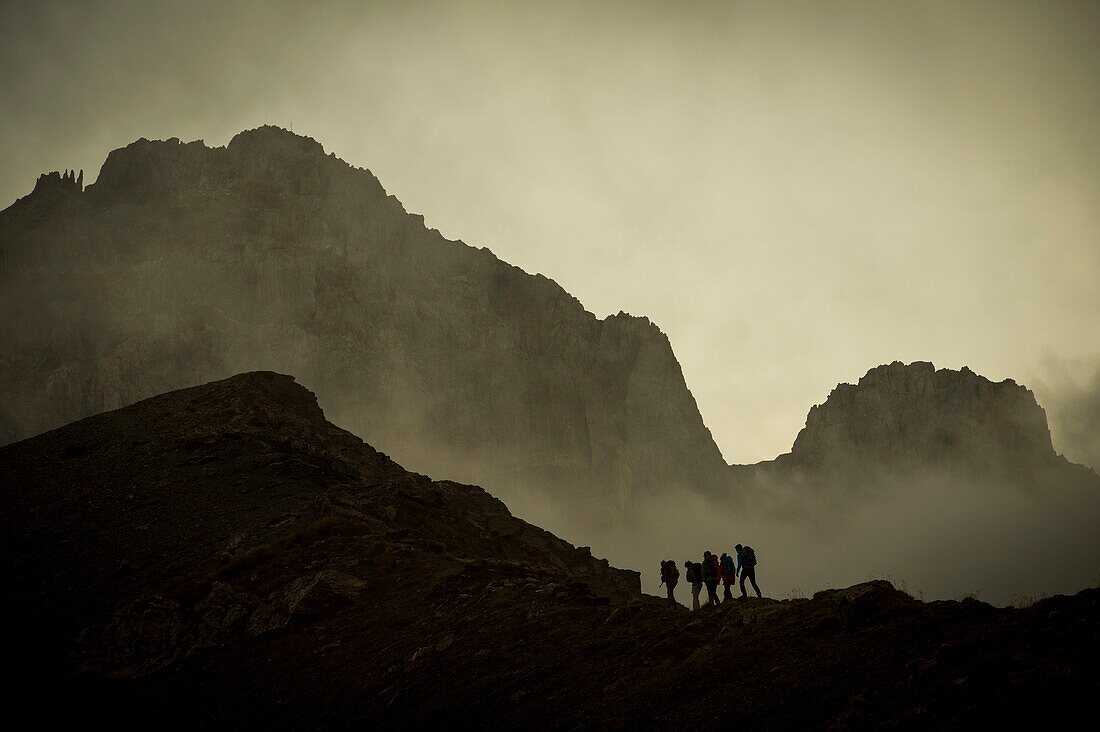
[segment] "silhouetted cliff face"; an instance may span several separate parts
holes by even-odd
[[[164,391],[257,368],[293,373],[323,398],[334,421],[397,455],[405,464],[514,491],[518,485],[591,496],[623,505],[633,492],[671,484],[706,485],[724,466],[664,334],[648,320],[620,314],[599,321],[553,281],[501,262],[490,252],[445,239],[385,192],[375,176],[324,153],[320,143],[268,126],[236,135],[226,148],[207,148],[202,142],[138,141],[109,155],[96,182],[82,191],[66,175],[0,212],[0,337],[6,345],[0,368],[0,442],[7,442]]]
[[[922,466],[981,471],[1033,472],[1064,461],[1054,452],[1044,410],[1038,405],[1032,392],[1009,379],[996,384],[964,367],[961,371],[938,369],[928,362],[894,363],[873,368],[855,384],[839,384],[823,404],[812,407],[790,453],[781,457],[780,462],[813,473]]]

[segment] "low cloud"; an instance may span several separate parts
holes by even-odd
[[[887,579],[920,599],[957,599],[969,595],[1002,606],[1052,594],[1071,594],[1100,582],[1100,491],[1087,474],[1058,473],[1027,486],[992,480],[981,482],[956,476],[910,474],[886,480],[865,493],[846,496],[825,485],[759,485],[736,502],[678,489],[662,495],[637,496],[622,516],[597,511],[563,511],[562,502],[504,499],[514,513],[576,543],[591,544],[594,555],[607,557],[614,565],[642,570],[643,592],[660,595],[659,560],[672,559],[682,568],[684,560],[700,561],[703,551],[732,552],[736,543],[752,545],[759,557],[758,580],[766,596],[779,598],[809,596],[821,589],[843,587],[875,578]],[[691,598],[683,581],[676,592],[682,602]]]

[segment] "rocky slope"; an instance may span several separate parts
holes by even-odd
[[[622,314],[599,320],[554,282],[504,263],[488,251],[445,239],[386,192],[371,172],[346,165],[314,141],[272,126],[240,133],[224,149],[193,142],[140,140],[109,155],[95,183],[84,190],[76,176],[44,175],[33,192],[0,214],[0,424],[0,444],[165,391],[249,370],[268,369],[292,373],[321,396],[334,420],[419,468],[500,487],[516,496],[521,488],[597,499],[599,505],[624,506],[634,491],[711,483],[724,466],[664,334],[646,319]]]
[[[1100,591],[1050,599],[1024,610],[997,609],[976,601],[920,603],[881,581],[817,594],[810,600],[747,600],[692,614],[639,595],[638,574],[617,569],[514,517],[482,489],[410,474],[352,435],[326,422],[312,395],[284,375],[253,373],[167,394],[0,449],[0,557],[6,588],[0,623],[8,667],[18,673],[3,687],[9,714],[31,713],[44,724],[72,716],[85,725],[206,725],[272,729],[333,726],[565,728],[769,727],[960,726],[1065,722],[1094,708],[1099,690]]]

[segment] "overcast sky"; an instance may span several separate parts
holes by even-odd
[[[240,130],[271,122],[311,136],[347,162],[372,169],[384,186],[446,236],[486,247],[514,265],[552,277],[600,317],[621,310],[650,317],[668,334],[707,424],[729,462],[752,462],[788,450],[811,405],[881,362],[918,360],[1041,385],[1090,382],[1100,350],[1100,2],[997,2],[461,3],[4,2],[0,15],[0,207],[29,192],[40,171],[83,167],[90,183],[108,152],[140,137],[198,139],[221,146]]]

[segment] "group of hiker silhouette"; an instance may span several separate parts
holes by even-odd
[[[686,581],[692,585],[693,610],[700,610],[700,592],[705,584],[708,594],[707,605],[719,606],[723,600],[734,600],[731,588],[739,573],[741,598],[747,597],[745,582],[749,580],[758,598],[762,596],[754,574],[757,561],[755,551],[750,547],[739,544],[735,547],[736,559],[723,552],[720,558],[709,551],[704,552],[702,562],[685,561]],[[675,605],[674,590],[680,576],[676,563],[672,560],[661,561],[661,574],[662,584],[666,586],[669,606]],[[724,585],[724,599],[720,600],[717,594],[717,588],[720,583]]]

